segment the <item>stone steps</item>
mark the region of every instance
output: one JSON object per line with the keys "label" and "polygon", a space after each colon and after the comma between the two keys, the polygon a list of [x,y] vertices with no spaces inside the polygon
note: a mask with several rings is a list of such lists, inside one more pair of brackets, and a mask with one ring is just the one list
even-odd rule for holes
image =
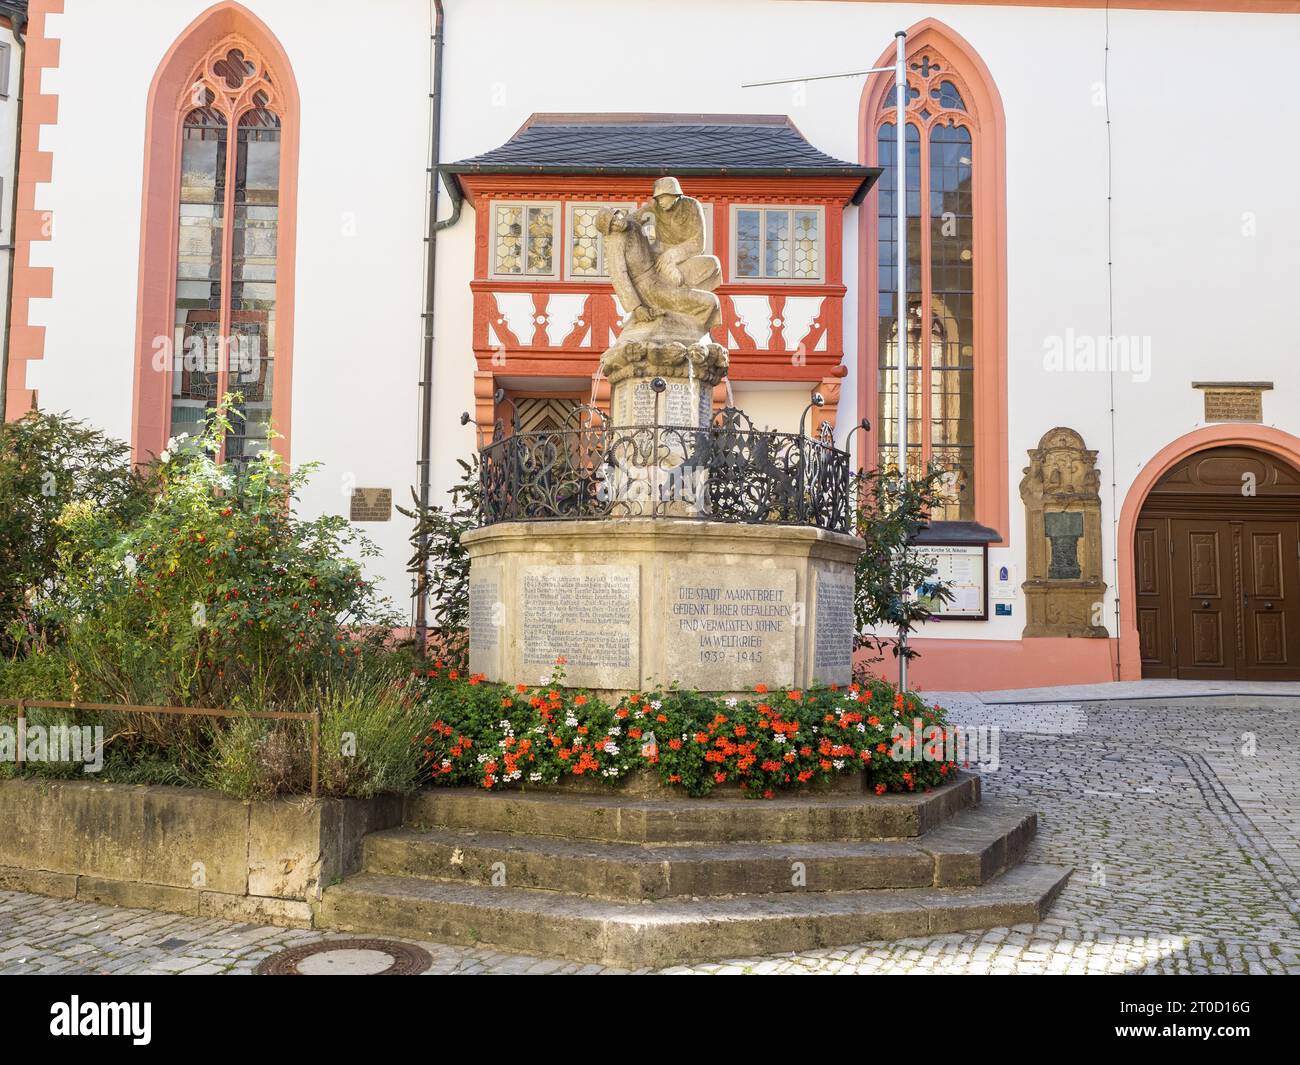
{"label": "stone steps", "polygon": [[1027,808],[995,803],[979,805],[979,779],[965,775],[931,793],[877,796],[854,788],[769,800],[683,798],[642,781],[632,793],[561,790],[493,793],[476,789],[432,789],[408,801],[404,826],[367,835],[362,872],[324,890],[316,922],[322,927],[492,947],[637,969],[690,960],[742,957],[1039,920],[1069,875],[1062,867],[1021,865],[1038,822]]}
{"label": "stone steps", "polygon": [[742,957],[1039,921],[1069,876],[1068,869],[1044,865],[1022,865],[977,888],[914,888],[845,892],[776,893],[635,903],[548,892],[363,873],[325,891],[319,918],[325,927],[460,944],[483,944],[505,950],[590,961],[632,969],[661,966],[694,960]]}
{"label": "stone steps", "polygon": [[1021,861],[1036,827],[1036,814],[1021,807],[987,804],[960,812],[927,835],[904,840],[850,842],[638,844],[504,833],[404,827],[373,833],[365,840],[365,871],[378,875],[415,877],[471,884],[505,883],[512,888],[538,889],[624,900],[658,899],[671,897],[821,891],[852,891],[896,888],[978,886]]}
{"label": "stone steps", "polygon": [[916,837],[933,830],[949,818],[979,803],[979,777],[964,774],[955,782],[928,793],[874,796],[844,793],[765,800],[736,798],[668,799],[629,798],[615,794],[579,795],[556,792],[493,793],[479,789],[433,788],[408,801],[406,824],[418,827],[627,843],[842,842]]}

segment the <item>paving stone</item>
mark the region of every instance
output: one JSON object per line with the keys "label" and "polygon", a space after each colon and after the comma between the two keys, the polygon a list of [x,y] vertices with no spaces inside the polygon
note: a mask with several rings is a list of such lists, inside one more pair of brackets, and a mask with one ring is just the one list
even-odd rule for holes
{"label": "paving stone", "polygon": [[[678,966],[665,971],[676,974],[758,973],[905,972],[1024,973],[1259,972],[1300,974],[1300,767],[1286,744],[1300,717],[1300,699],[1214,705],[1201,701],[986,705],[973,696],[942,696],[956,722],[1000,726],[1000,769],[982,774],[984,799],[1027,807],[1038,812],[1038,833],[1028,847],[1027,862],[1071,866],[1076,872],[1041,925],[917,937],[898,941]],[[65,972],[171,972],[247,974],[266,956],[287,945],[326,937],[318,931],[263,927],[0,891],[0,973]],[[473,974],[532,970],[592,974],[624,971],[595,965],[579,966],[481,948],[421,943],[436,959],[429,973]],[[1257,737],[1254,756],[1241,755],[1244,733]],[[181,940],[180,955],[157,947],[168,939]]]}

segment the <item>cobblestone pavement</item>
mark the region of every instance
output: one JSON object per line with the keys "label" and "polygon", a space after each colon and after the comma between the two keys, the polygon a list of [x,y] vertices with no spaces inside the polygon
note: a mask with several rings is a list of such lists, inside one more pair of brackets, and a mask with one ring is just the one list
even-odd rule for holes
{"label": "cobblestone pavement", "polygon": [[[1028,860],[1072,866],[1076,871],[1044,923],[771,957],[675,967],[673,973],[1078,972],[1300,972],[1300,773],[1293,734],[1300,722],[1299,700],[1255,701],[1250,707],[1124,703],[1101,705],[984,705],[975,697],[944,697],[958,723],[1000,727],[1000,769],[984,773],[985,797],[1029,803],[1040,812],[1039,830]],[[252,926],[0,892],[0,973],[249,973],[262,958],[288,946],[323,938],[316,932]],[[552,972],[611,972],[594,966],[422,943],[435,958],[431,973]]]}

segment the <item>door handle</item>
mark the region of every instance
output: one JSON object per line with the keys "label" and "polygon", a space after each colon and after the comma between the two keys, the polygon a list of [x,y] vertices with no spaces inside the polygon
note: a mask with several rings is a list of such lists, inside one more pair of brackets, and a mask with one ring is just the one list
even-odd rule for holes
{"label": "door handle", "polygon": [[1264,609],[1269,610],[1273,609],[1273,602],[1266,602],[1264,605]]}
{"label": "door handle", "polygon": [[1207,609],[1211,606],[1209,600],[1202,599],[1200,604],[1202,609]]}

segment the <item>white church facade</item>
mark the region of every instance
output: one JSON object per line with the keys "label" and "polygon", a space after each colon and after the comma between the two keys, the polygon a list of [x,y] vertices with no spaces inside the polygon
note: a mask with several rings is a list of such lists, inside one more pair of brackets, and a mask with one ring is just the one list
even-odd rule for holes
{"label": "white church facade", "polygon": [[714,398],[781,432],[826,423],[867,467],[894,451],[897,179],[892,74],[810,80],[891,62],[896,31],[907,31],[909,462],[948,468],[950,496],[926,537],[960,585],[957,601],[917,633],[913,683],[933,689],[986,689],[1146,677],[1300,679],[1300,350],[1286,325],[1300,285],[1299,124],[1300,3],[1288,2],[777,0],[528,3],[523,0],[220,0],[30,0],[23,45],[21,135],[15,197],[4,415],[64,409],[129,442],[144,461],[230,391],[242,392],[247,422],[225,445],[232,457],[275,446],[290,463],[319,462],[303,508],[354,516],[384,552],[376,570],[395,601],[410,600],[408,524],[395,509],[425,477],[436,502],[493,423],[547,426],[577,404],[608,405],[597,362],[622,318],[604,267],[595,211],[645,202],[656,179],[671,174],[705,207],[706,249],[722,262],[720,343],[729,349],[730,379]]}

